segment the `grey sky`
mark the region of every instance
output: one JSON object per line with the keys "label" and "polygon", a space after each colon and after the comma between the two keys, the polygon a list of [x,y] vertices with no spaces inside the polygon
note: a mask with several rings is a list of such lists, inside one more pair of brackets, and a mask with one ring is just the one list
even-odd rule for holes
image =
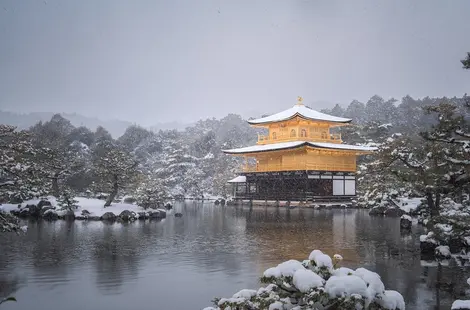
{"label": "grey sky", "polygon": [[0,0],[0,109],[23,112],[36,111],[73,112],[105,118],[119,118],[147,125],[174,120],[191,121],[207,117],[221,117],[231,112],[241,114],[277,112],[294,104],[297,96],[302,95],[307,103],[326,101],[347,104],[354,99],[365,101],[374,94],[400,98],[407,94],[417,97],[430,96],[459,96],[470,91],[470,74],[461,69],[460,61],[470,49],[470,23],[468,19],[470,0],[440,1],[400,1],[226,0],[170,0],[164,1],[78,0]]}

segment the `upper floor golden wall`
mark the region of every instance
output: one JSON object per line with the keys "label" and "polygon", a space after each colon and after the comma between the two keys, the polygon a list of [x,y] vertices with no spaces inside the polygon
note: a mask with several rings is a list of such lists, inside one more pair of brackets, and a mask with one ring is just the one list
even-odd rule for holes
{"label": "upper floor golden wall", "polygon": [[268,135],[258,135],[258,140],[257,144],[267,144],[283,142],[296,141],[325,142],[334,143],[342,143],[341,135],[332,133],[330,130],[333,126],[332,124],[325,122],[315,122],[302,119],[297,117],[297,118],[291,120],[270,124],[267,127],[268,131]]}

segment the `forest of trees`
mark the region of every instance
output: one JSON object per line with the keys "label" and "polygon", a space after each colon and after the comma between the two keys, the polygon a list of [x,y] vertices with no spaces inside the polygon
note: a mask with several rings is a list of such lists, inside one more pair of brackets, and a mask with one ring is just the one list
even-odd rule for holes
{"label": "forest of trees", "polygon": [[[50,194],[57,197],[102,192],[109,194],[106,205],[110,205],[117,196],[133,195],[143,204],[157,203],[165,199],[191,196],[201,198],[205,195],[227,196],[230,191],[225,181],[234,177],[241,163],[236,158],[224,155],[220,150],[255,144],[258,130],[250,127],[240,116],[231,114],[222,119],[209,119],[201,121],[183,131],[169,130],[154,132],[135,125],[128,127],[123,135],[114,139],[104,127],[98,127],[94,132],[85,127],[74,127],[71,122],[57,113],[48,122],[40,122],[25,131],[8,125],[0,125],[0,202],[17,203],[30,198]],[[469,151],[470,125],[470,104],[468,96],[449,98],[427,98],[417,99],[405,95],[400,101],[374,95],[365,103],[354,100],[345,108],[337,105],[332,109],[324,112],[353,119],[354,126],[341,128],[343,139],[350,144],[374,144],[379,146],[379,153],[360,159],[359,192],[370,199],[379,199],[387,191],[399,191],[427,197],[430,210],[436,213],[443,198],[448,196],[461,202],[468,193],[470,159]],[[470,54],[462,62],[464,69],[470,69]]]}

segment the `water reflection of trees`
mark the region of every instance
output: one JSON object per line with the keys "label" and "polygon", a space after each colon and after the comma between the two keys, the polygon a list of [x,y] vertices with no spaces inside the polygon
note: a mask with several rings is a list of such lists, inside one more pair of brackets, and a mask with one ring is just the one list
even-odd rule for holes
{"label": "water reflection of trees", "polygon": [[95,265],[95,275],[97,288],[105,294],[118,294],[122,292],[121,288],[124,281],[138,278],[139,269],[138,267],[139,263],[140,233],[135,227],[125,227],[133,224],[122,224],[102,223],[101,235],[94,239],[91,245],[93,253],[93,261]]}
{"label": "water reflection of trees", "polygon": [[414,227],[413,233],[407,234],[401,233],[398,219],[363,216],[358,216],[356,220],[357,233],[360,242],[359,251],[364,260],[366,267],[379,273],[387,288],[399,290],[403,295],[409,306],[419,308],[449,309],[453,299],[464,292],[465,279],[463,269],[452,264],[444,267],[439,271],[436,266],[423,267],[419,247],[419,236],[422,232],[419,227]]}
{"label": "water reflection of trees", "polygon": [[[442,307],[448,306],[451,299],[462,293],[465,287],[465,276],[468,272],[468,267],[444,266],[439,274],[437,267],[421,267],[419,248],[419,232],[415,231],[411,234],[401,234],[398,219],[368,217],[367,213],[360,210],[324,210],[251,207],[226,207],[195,203],[175,206],[183,215],[182,219],[170,215],[163,221],[146,221],[127,224],[77,221],[73,223],[59,221],[52,223],[42,222],[30,224],[28,233],[21,238],[11,237],[0,237],[0,293],[13,293],[21,284],[10,271],[24,264],[26,273],[33,272],[29,283],[45,285],[49,288],[67,283],[80,271],[91,273],[97,287],[102,294],[117,294],[123,292],[126,284],[134,282],[142,274],[170,268],[193,268],[195,274],[225,273],[233,282],[249,276],[256,278],[264,269],[287,259],[305,259],[311,250],[318,248],[330,254],[341,253],[345,259],[343,265],[354,268],[364,265],[380,274],[387,288],[395,289],[401,292],[409,304],[415,306],[423,304],[428,308],[435,306],[438,295]],[[436,290],[438,281],[442,285]]]}

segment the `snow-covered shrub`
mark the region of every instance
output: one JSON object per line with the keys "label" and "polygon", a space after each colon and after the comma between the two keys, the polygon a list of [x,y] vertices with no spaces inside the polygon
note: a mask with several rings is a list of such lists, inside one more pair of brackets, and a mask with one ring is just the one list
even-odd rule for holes
{"label": "snow-covered shrub", "polygon": [[133,194],[137,204],[145,209],[152,208],[156,208],[163,205],[165,200],[168,199],[167,189],[161,179],[155,177],[149,176],[144,180],[136,190],[137,191]]}
{"label": "snow-covered shrub", "polygon": [[439,243],[444,244],[448,244],[457,240],[460,240],[463,245],[466,239],[470,236],[470,232],[468,228],[470,225],[470,214],[467,202],[461,203],[457,203],[450,199],[447,198],[442,201],[440,213],[438,216],[425,218],[427,219],[427,226],[431,229]]}
{"label": "snow-covered shrub", "polygon": [[401,310],[406,308],[402,295],[395,291],[386,290],[378,274],[361,267],[355,270],[342,267],[336,268],[337,263],[343,259],[337,253],[333,259],[319,250],[313,250],[309,256],[308,260],[301,262],[294,260],[290,260],[268,269],[264,273],[260,281],[267,285],[257,290],[249,290],[245,289],[235,294],[230,298],[218,298],[214,300],[215,308],[205,308],[214,310],[223,309],[260,309],[273,310],[296,309],[300,310],[329,309],[348,309]]}
{"label": "snow-covered shrub", "polygon": [[57,200],[59,206],[64,210],[73,210],[77,209],[78,205],[77,206],[78,201],[74,199],[76,197],[75,196],[72,192],[68,190],[64,190],[60,196]]}
{"label": "snow-covered shrub", "polygon": [[1,206],[0,207],[0,232],[7,232],[16,231],[20,230],[20,226],[18,224],[18,219],[10,214],[2,211]]}

